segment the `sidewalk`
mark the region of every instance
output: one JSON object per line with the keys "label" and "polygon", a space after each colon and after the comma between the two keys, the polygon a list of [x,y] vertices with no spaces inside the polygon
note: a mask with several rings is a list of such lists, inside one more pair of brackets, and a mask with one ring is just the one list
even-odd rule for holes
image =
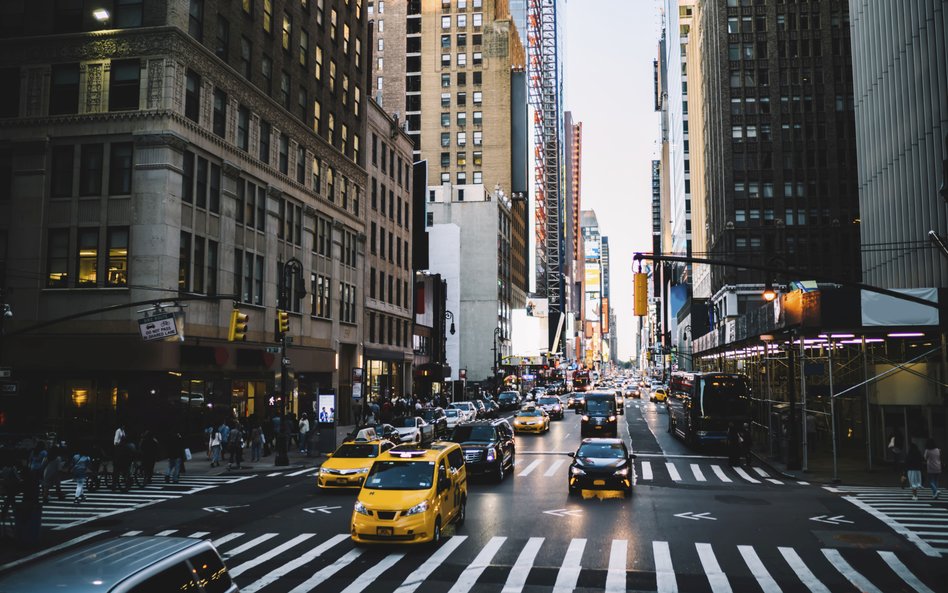
{"label": "sidewalk", "polygon": [[807,461],[807,470],[788,470],[785,462],[767,456],[767,451],[754,450],[754,457],[762,464],[790,479],[828,485],[841,484],[859,486],[900,487],[900,480],[892,464],[882,460],[873,460],[873,469],[868,469],[865,456],[855,457],[838,456],[836,467],[836,482],[834,480],[832,455],[821,451],[811,455]]}
{"label": "sidewalk", "polygon": [[[263,457],[257,462],[250,462],[250,448],[246,447],[243,451],[243,462],[240,469],[229,469],[226,462],[227,456],[222,454],[222,463],[216,467],[210,467],[210,462],[205,451],[193,452],[192,460],[186,463],[186,476],[205,476],[253,474],[264,472],[289,471],[295,469],[314,468],[319,467],[326,458],[327,451],[313,452],[309,455],[300,453],[293,442],[288,448],[289,465],[279,466],[275,465],[275,451],[271,450],[270,455]],[[339,446],[347,435],[354,429],[354,425],[336,426],[335,448]],[[160,460],[155,467],[156,475],[163,474],[167,466],[167,460]]]}

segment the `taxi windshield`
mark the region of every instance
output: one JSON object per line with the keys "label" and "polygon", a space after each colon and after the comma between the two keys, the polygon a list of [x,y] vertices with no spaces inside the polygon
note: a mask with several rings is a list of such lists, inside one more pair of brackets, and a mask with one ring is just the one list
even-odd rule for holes
{"label": "taxi windshield", "polygon": [[378,446],[370,444],[352,444],[350,445],[343,445],[333,455],[334,458],[373,458],[378,456]]}
{"label": "taxi windshield", "polygon": [[616,443],[612,444],[596,443],[582,444],[575,457],[590,458],[615,458],[620,459],[626,457],[625,449],[622,444]]}
{"label": "taxi windshield", "polygon": [[369,489],[392,490],[422,490],[430,488],[433,482],[435,463],[430,461],[377,461],[373,465],[367,478],[364,487]]}
{"label": "taxi windshield", "polygon": [[600,399],[590,399],[586,401],[586,412],[589,414],[613,414],[615,410],[614,405],[614,400]]}
{"label": "taxi windshield", "polygon": [[542,416],[542,414],[539,410],[533,409],[528,410],[522,410],[518,415],[522,417],[529,417]]}

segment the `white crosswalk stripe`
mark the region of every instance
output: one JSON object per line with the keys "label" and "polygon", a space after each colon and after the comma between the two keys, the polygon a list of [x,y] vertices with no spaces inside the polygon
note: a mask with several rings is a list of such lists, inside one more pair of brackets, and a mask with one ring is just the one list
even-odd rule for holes
{"label": "white crosswalk stripe", "polygon": [[642,470],[642,479],[644,480],[651,481],[653,478],[653,474],[652,470],[651,463],[646,461],[647,462],[642,462],[641,466]]}
{"label": "white crosswalk stripe", "polygon": [[666,462],[665,466],[672,480],[677,482],[681,482],[681,477],[674,463]]}
{"label": "white crosswalk stripe", "polygon": [[527,476],[535,470],[544,461],[541,459],[536,459],[529,464],[525,469],[518,474],[519,477],[523,477]]}
{"label": "white crosswalk stripe", "polygon": [[[811,593],[826,593],[853,588],[870,593],[892,590],[897,578],[902,582],[902,589],[925,593],[941,590],[942,584],[924,581],[936,578],[936,573],[916,574],[906,564],[905,552],[879,551],[874,563],[864,550],[824,548],[820,549],[742,545],[657,541],[636,543],[632,559],[629,539],[604,540],[570,539],[567,546],[542,537],[520,538],[450,535],[434,548],[393,549],[389,547],[356,547],[347,533],[328,537],[313,533],[215,533],[212,539],[230,567],[229,573],[244,593],[285,591],[307,593],[328,585],[341,593],[362,593],[368,590],[393,590],[397,593],[448,589],[453,593],[490,590],[512,593],[550,589],[550,573],[533,569],[541,566],[556,571],[553,593],[571,593],[596,581],[604,593],[621,593],[653,578],[655,593],[678,593],[681,581],[687,590],[709,590],[718,593],[752,590],[770,593],[801,590],[801,584]],[[149,534],[144,532],[100,531],[59,545],[60,551],[90,539]],[[164,530],[168,534],[189,532],[185,530]]]}
{"label": "white crosswalk stripe", "polygon": [[698,464],[691,464],[690,466],[693,474],[696,480],[702,482],[706,481],[706,480],[700,467]]}

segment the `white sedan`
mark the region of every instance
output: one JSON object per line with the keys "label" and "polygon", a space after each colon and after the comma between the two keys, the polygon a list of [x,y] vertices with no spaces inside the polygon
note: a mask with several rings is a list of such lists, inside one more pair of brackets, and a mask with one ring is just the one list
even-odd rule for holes
{"label": "white sedan", "polygon": [[463,421],[462,417],[463,415],[462,411],[455,408],[449,408],[445,410],[448,430],[453,430],[456,425]]}
{"label": "white sedan", "polygon": [[420,417],[407,417],[400,420],[396,420],[395,427],[400,437],[402,443],[420,443],[433,440],[434,429],[434,425],[430,424]]}
{"label": "white sedan", "polygon": [[474,421],[476,418],[477,410],[471,402],[466,401],[462,402],[456,402],[449,404],[449,409],[453,408],[461,411],[463,415],[460,422]]}

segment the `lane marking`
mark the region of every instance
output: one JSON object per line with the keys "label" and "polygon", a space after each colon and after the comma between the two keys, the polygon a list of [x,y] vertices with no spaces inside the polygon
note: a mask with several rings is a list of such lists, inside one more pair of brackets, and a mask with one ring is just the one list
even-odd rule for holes
{"label": "lane marking", "polygon": [[203,531],[199,531],[191,534],[186,537],[192,538],[199,539],[204,537],[210,533],[211,532]]}
{"label": "lane marking", "polygon": [[232,577],[236,577],[250,569],[253,568],[286,551],[300,543],[315,536],[315,533],[303,533],[284,543],[260,555],[229,570]]}
{"label": "lane marking", "polygon": [[641,463],[643,478],[643,480],[653,480],[653,474],[651,464],[650,462],[645,461]]}
{"label": "lane marking", "polygon": [[884,513],[876,509],[855,497],[849,496],[844,496],[843,498],[887,525],[894,531],[898,533],[913,543],[926,555],[932,557],[941,557],[941,553],[936,550],[903,524]]}
{"label": "lane marking", "polygon": [[467,538],[467,535],[456,535],[449,538],[428,559],[406,578],[404,582],[395,590],[395,593],[413,593]]}
{"label": "lane marking", "polygon": [[779,551],[785,560],[801,581],[812,593],[830,593],[829,589],[820,582],[792,547],[778,547]]}
{"label": "lane marking", "polygon": [[240,537],[245,534],[241,532],[235,532],[223,536],[217,539],[212,541],[212,543],[215,547],[219,548],[225,543],[232,540]]}
{"label": "lane marking", "polygon": [[272,472],[274,473],[266,474],[266,477],[272,477],[279,476],[283,474],[283,472]]}
{"label": "lane marking", "polygon": [[882,593],[871,582],[858,572],[844,559],[838,550],[823,548],[822,552],[834,567],[862,593]]}
{"label": "lane marking", "polygon": [[162,531],[156,534],[156,536],[160,537],[169,536],[177,532],[178,530],[176,529],[172,529],[174,530],[168,530]]}
{"label": "lane marking", "polygon": [[672,480],[678,482],[682,479],[675,465],[670,462],[666,462],[666,467],[669,474]]}
{"label": "lane marking", "polygon": [[543,475],[547,477],[553,476],[562,464],[565,463],[565,460],[561,459],[554,461],[550,468]]}
{"label": "lane marking", "polygon": [[935,593],[929,588],[909,570],[893,552],[880,550],[878,553],[894,572],[904,581],[916,591],[919,593]]}
{"label": "lane marking", "polygon": [[138,531],[134,530],[133,531],[129,531],[124,533],[119,536],[121,537],[128,537],[140,535],[144,531],[136,530]]}
{"label": "lane marking", "polygon": [[678,588],[668,542],[664,541],[653,541],[653,553],[655,565],[657,588],[657,593],[678,593]]}
{"label": "lane marking", "polygon": [[502,536],[496,536],[491,538],[474,560],[466,567],[448,593],[467,593],[472,589],[480,575],[481,575],[490,563],[494,556],[507,538]]}
{"label": "lane marking", "polygon": [[301,470],[297,471],[286,474],[288,476],[298,476],[300,475],[314,470],[315,469],[311,467]]}
{"label": "lane marking", "polygon": [[281,566],[274,569],[257,581],[245,587],[241,587],[242,593],[253,593],[265,587],[294,570],[307,564],[341,542],[350,539],[349,534],[339,534],[331,538],[313,549]]}
{"label": "lane marking", "polygon": [[718,465],[712,465],[711,468],[715,474],[722,482],[731,483],[732,481],[725,473],[722,468]]}
{"label": "lane marking", "polygon": [[226,559],[240,554],[278,535],[277,533],[266,533],[224,554]]}
{"label": "lane marking", "polygon": [[521,477],[527,476],[535,470],[542,462],[542,461],[538,459],[533,461],[521,472],[517,475]]}
{"label": "lane marking", "polygon": [[320,570],[308,579],[290,591],[290,593],[310,593],[315,587],[331,577],[340,570],[353,563],[362,553],[362,549],[356,548],[351,550],[337,560],[332,564]]}
{"label": "lane marking", "polygon": [[750,483],[757,484],[761,483],[760,481],[754,478],[747,473],[743,468],[736,466],[731,468],[741,477]]}
{"label": "lane marking", "polygon": [[776,479],[770,478],[766,478],[766,481],[778,485],[783,485],[785,484],[781,481]]}
{"label": "lane marking", "polygon": [[626,569],[628,549],[628,540],[613,540],[612,542],[606,580],[605,593],[625,593],[627,588],[626,583]]}
{"label": "lane marking", "polygon": [[691,469],[694,476],[697,481],[702,482],[707,481],[701,469],[698,464],[690,464]]}
{"label": "lane marking", "polygon": [[781,589],[777,584],[765,567],[754,549],[748,545],[738,545],[738,549],[755,579],[764,593],[781,593]]}
{"label": "lane marking", "polygon": [[511,568],[506,582],[501,593],[521,593],[526,583],[527,578],[544,539],[543,537],[531,537],[527,542],[514,564]]}
{"label": "lane marking", "polygon": [[722,571],[715,557],[710,544],[706,543],[695,543],[699,558],[712,590],[716,593],[732,593],[732,589],[726,576]]}
{"label": "lane marking", "polygon": [[756,466],[752,468],[760,477],[767,478],[769,477],[769,475],[763,468],[757,467]]}
{"label": "lane marking", "polygon": [[404,552],[392,553],[387,556],[380,562],[371,568],[361,574],[348,586],[340,593],[360,593],[371,584],[380,576],[405,556]]}
{"label": "lane marking", "polygon": [[587,541],[584,537],[579,539],[573,538],[570,543],[560,568],[558,572],[556,581],[553,589],[553,593],[571,593],[576,587],[581,570],[581,563],[582,555]]}

